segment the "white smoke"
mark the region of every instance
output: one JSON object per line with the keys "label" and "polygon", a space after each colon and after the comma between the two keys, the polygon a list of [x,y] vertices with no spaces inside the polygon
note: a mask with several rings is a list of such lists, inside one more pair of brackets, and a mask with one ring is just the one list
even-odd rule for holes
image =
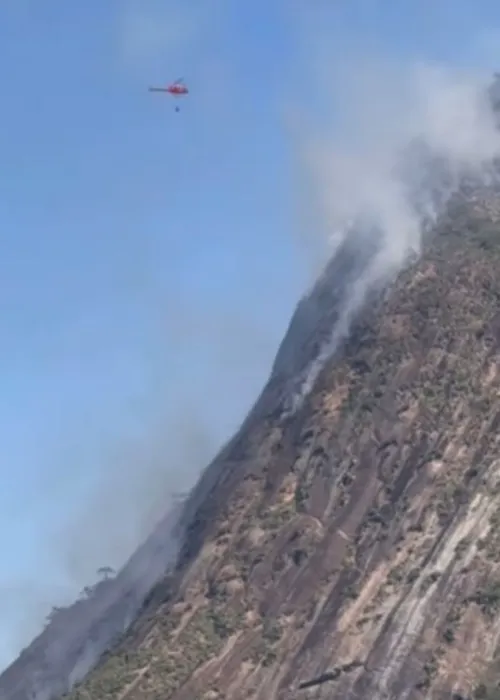
{"label": "white smoke", "polygon": [[[322,124],[294,117],[294,136],[299,144],[300,172],[306,171],[311,186],[299,204],[309,211],[315,228],[324,233],[329,257],[348,237],[359,220],[381,240],[380,250],[354,285],[340,317],[312,363],[301,377],[292,408],[296,408],[314,383],[323,366],[348,332],[352,319],[374,284],[391,276],[401,268],[410,252],[420,253],[423,225],[437,217],[439,200],[457,185],[460,174],[465,171],[485,180],[492,175],[489,166],[492,157],[500,155],[500,140],[483,91],[491,77],[436,64],[422,63],[402,64],[398,67],[365,54],[363,60],[352,60],[352,53],[343,64],[322,61],[321,69],[306,86],[307,99],[313,93],[322,94],[324,119]],[[151,446],[146,451],[127,442],[126,449],[134,455],[126,462],[120,458],[95,498],[86,503],[86,513],[77,512],[57,541],[58,558],[69,550],[67,566],[71,578],[83,584],[98,565],[121,560],[152,526],[151,508],[157,517],[174,480],[177,488],[180,472],[184,489],[194,480],[198,470],[213,454],[211,429],[190,414],[191,402],[185,409],[176,405],[178,415],[161,425],[161,437],[155,439],[153,428],[144,439]],[[124,20],[123,50],[133,60],[149,57],[151,43],[156,50],[162,43],[178,45],[192,32],[180,19],[167,27],[153,22],[141,3],[137,3]],[[238,322],[233,333],[222,328],[196,335],[195,344],[206,346],[222,337],[225,352],[232,337],[237,344],[228,356],[239,360],[244,356],[247,375],[257,350]],[[428,179],[426,151],[446,165],[446,180],[440,180],[438,196]],[[22,590],[16,601],[32,622],[53,599],[48,593],[33,613],[26,604],[27,596]],[[220,377],[227,379],[227,355],[218,364],[224,365],[224,373],[216,372],[205,393],[210,397],[221,395]],[[161,76],[167,61],[162,58],[154,62]],[[334,118],[343,128],[324,127]],[[242,393],[228,381],[232,395]],[[176,49],[183,57],[192,47]],[[208,88],[213,93],[213,75],[209,75]],[[210,410],[214,412],[214,401],[210,398]],[[201,326],[199,318],[190,327]],[[27,637],[23,619],[23,641]]]}
{"label": "white smoke", "polygon": [[395,69],[381,61],[365,59],[362,64],[350,65],[343,71],[337,67],[330,88],[342,123],[348,126],[337,135],[312,125],[306,129],[302,120],[299,136],[301,158],[316,188],[316,205],[320,208],[321,227],[328,237],[328,255],[332,256],[359,226],[379,240],[380,249],[353,287],[331,334],[296,384],[285,412],[294,412],[311,389],[322,368],[348,333],[351,321],[375,285],[394,277],[411,255],[420,254],[423,230],[435,223],[443,204],[465,176],[490,186],[495,177],[491,161],[500,155],[500,136],[487,96],[487,88],[493,76],[462,71],[438,64],[415,63]]}

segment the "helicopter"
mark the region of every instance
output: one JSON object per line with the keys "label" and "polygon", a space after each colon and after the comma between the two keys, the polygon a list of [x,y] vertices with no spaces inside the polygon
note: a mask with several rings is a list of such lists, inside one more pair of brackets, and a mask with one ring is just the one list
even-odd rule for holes
{"label": "helicopter", "polygon": [[[189,95],[189,90],[182,78],[179,78],[173,82],[163,87],[149,87],[149,92],[156,92],[167,93],[177,98]],[[177,104],[175,107],[175,111],[178,112],[181,110]]]}

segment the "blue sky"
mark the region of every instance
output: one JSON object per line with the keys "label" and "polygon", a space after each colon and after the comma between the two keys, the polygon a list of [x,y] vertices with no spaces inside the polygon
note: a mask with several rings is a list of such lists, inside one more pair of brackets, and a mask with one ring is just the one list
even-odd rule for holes
{"label": "blue sky", "polygon": [[[35,630],[50,604],[66,601],[91,580],[98,566],[118,563],[145,534],[170,489],[187,487],[218,445],[235,429],[262,385],[295,304],[324,248],[316,235],[305,227],[297,185],[301,180],[296,141],[284,124],[291,104],[334,123],[336,116],[311,72],[319,46],[326,43],[331,60],[342,62],[368,47],[398,61],[414,56],[460,64],[494,65],[500,34],[500,7],[496,2],[339,1],[257,0],[253,2],[129,0],[73,2],[66,0],[7,0],[0,5],[0,64],[2,68],[0,147],[0,665],[8,663]],[[181,77],[187,80],[192,92],[175,114],[171,98],[148,94],[147,86]]]}

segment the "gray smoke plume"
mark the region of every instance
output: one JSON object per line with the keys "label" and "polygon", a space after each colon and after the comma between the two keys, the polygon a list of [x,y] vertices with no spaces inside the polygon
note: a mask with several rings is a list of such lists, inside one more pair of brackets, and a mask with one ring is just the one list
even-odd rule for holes
{"label": "gray smoke plume", "polygon": [[[323,132],[316,127],[293,123],[304,165],[316,185],[316,201],[321,213],[322,227],[329,239],[331,261],[323,273],[322,285],[338,285],[339,274],[346,274],[335,267],[335,256],[357,252],[362,271],[348,283],[337,315],[312,360],[297,368],[284,404],[285,414],[294,413],[311,389],[322,368],[348,333],[352,319],[372,290],[391,280],[409,259],[419,255],[424,232],[432,227],[451,195],[465,182],[489,186],[498,179],[492,162],[500,155],[500,135],[488,93],[491,77],[420,62],[394,68],[380,61],[366,60],[347,66],[344,75],[339,67],[331,84],[322,80],[322,90],[332,89],[337,108],[344,111],[342,122],[351,126],[337,135]],[[305,297],[301,315],[313,327],[324,321],[325,308],[313,309]],[[298,337],[304,328],[297,319],[300,328],[292,329]]]}
{"label": "gray smoke plume", "polygon": [[[324,364],[348,332],[353,317],[372,288],[392,278],[412,253],[419,255],[424,228],[434,222],[443,203],[465,174],[484,182],[492,179],[491,160],[500,155],[500,137],[484,93],[489,77],[424,62],[395,66],[365,54],[363,59],[348,59],[344,68],[324,61],[311,71],[309,87],[336,105],[326,115],[336,113],[342,128],[329,128],[328,118],[318,125],[312,115],[304,116],[301,104],[287,109],[286,122],[301,187],[295,205],[303,225],[310,225],[303,239],[315,252],[314,262],[326,265],[322,280],[328,295],[341,295],[336,314],[331,317],[306,292],[286,343],[276,357],[275,370],[291,379],[285,410],[296,411]],[[39,629],[51,605],[69,603],[79,589],[94,582],[96,569],[107,564],[118,569],[164,514],[174,493],[190,489],[203,467],[250,407],[249,386],[255,387],[255,396],[264,380],[279,333],[260,326],[258,309],[251,320],[235,315],[206,317],[186,312],[181,303],[168,320],[179,360],[200,356],[186,352],[191,345],[203,346],[212,377],[205,387],[208,400],[171,393],[160,377],[155,403],[170,407],[153,412],[149,426],[136,440],[122,434],[109,439],[103,475],[84,500],[81,510],[70,514],[65,525],[53,534],[52,550],[58,583],[46,590],[34,580],[7,587],[1,597],[0,619],[15,609],[19,635],[11,643],[11,656]],[[211,415],[232,404],[241,392],[234,405],[234,421],[214,431]],[[311,355],[306,340],[316,334],[322,325],[321,343]],[[347,264],[352,271],[347,286],[335,283]],[[243,374],[252,379],[244,383]]]}

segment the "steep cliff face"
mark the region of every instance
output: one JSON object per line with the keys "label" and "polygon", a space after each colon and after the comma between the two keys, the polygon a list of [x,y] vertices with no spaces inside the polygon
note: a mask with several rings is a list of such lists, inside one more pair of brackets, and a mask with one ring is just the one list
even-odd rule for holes
{"label": "steep cliff face", "polygon": [[[500,670],[496,651],[500,632],[500,383],[500,204],[495,192],[485,191],[457,200],[442,219],[421,258],[407,267],[384,292],[368,284],[366,301],[355,318],[348,337],[332,354],[331,324],[339,319],[359,275],[376,253],[373,249],[360,258],[346,245],[299,308],[276,360],[271,379],[239,432],[206,471],[187,504],[181,526],[186,531],[178,567],[157,588],[129,633],[70,696],[71,700],[275,700],[296,697],[386,699],[494,697],[492,688]],[[300,685],[310,679],[319,681],[310,690]]]}

